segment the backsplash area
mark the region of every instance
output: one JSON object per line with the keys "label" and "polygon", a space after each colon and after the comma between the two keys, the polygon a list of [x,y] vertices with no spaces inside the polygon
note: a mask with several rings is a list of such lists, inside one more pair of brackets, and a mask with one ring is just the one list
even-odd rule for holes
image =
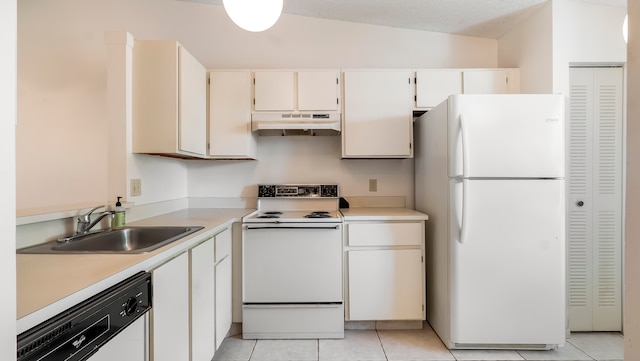
{"label": "backsplash area", "polygon": [[[359,197],[402,197],[406,199],[406,207],[413,207],[413,180],[414,176],[412,159],[341,159],[341,140],[340,136],[326,137],[291,136],[291,137],[261,136],[258,140],[258,161],[208,161],[204,160],[188,161],[188,194],[190,198],[209,197],[235,198],[240,197],[257,197],[257,184],[305,184],[334,183],[339,185],[340,196]],[[377,191],[373,192],[369,191],[369,179],[375,179],[377,183]]]}

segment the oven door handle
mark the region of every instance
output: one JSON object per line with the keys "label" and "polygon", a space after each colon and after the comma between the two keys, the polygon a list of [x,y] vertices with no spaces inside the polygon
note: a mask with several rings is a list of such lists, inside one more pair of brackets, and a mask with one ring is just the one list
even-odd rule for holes
{"label": "oven door handle", "polygon": [[288,226],[252,226],[246,225],[243,227],[247,230],[254,230],[271,229],[275,230],[282,229],[298,229],[302,230],[317,229],[323,229],[327,230],[336,229],[340,229],[340,225],[322,226],[304,226],[300,227]]}

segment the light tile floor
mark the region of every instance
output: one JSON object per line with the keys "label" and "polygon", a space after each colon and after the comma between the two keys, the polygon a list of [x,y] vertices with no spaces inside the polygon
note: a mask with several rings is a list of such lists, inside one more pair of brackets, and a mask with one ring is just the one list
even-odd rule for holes
{"label": "light tile floor", "polygon": [[596,332],[592,333],[573,333],[564,346],[555,350],[543,351],[496,351],[448,350],[428,324],[421,330],[345,330],[345,339],[328,340],[243,340],[241,335],[226,338],[214,357],[213,361],[437,361],[456,360],[479,361],[536,360],[548,361],[552,360],[581,361],[593,360],[604,361],[623,361],[624,338],[621,333]]}

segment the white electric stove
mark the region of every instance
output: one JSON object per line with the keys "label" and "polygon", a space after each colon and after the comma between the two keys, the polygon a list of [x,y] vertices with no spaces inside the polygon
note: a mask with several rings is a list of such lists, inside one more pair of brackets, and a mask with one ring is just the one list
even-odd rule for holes
{"label": "white electric stove", "polygon": [[258,210],[243,218],[243,339],[259,339],[344,338],[344,329],[342,242],[342,220],[338,207],[338,185],[259,185]]}

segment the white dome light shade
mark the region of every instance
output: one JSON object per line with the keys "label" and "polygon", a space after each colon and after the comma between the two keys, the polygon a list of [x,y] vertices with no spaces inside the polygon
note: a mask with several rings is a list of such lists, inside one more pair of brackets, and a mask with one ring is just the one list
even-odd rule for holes
{"label": "white dome light shade", "polygon": [[233,22],[240,27],[245,30],[253,32],[260,32],[268,29],[276,23],[280,16],[283,8],[283,0],[223,0],[223,4],[226,12]]}
{"label": "white dome light shade", "polygon": [[624,20],[623,25],[623,36],[625,43],[628,43],[628,15],[627,15]]}

